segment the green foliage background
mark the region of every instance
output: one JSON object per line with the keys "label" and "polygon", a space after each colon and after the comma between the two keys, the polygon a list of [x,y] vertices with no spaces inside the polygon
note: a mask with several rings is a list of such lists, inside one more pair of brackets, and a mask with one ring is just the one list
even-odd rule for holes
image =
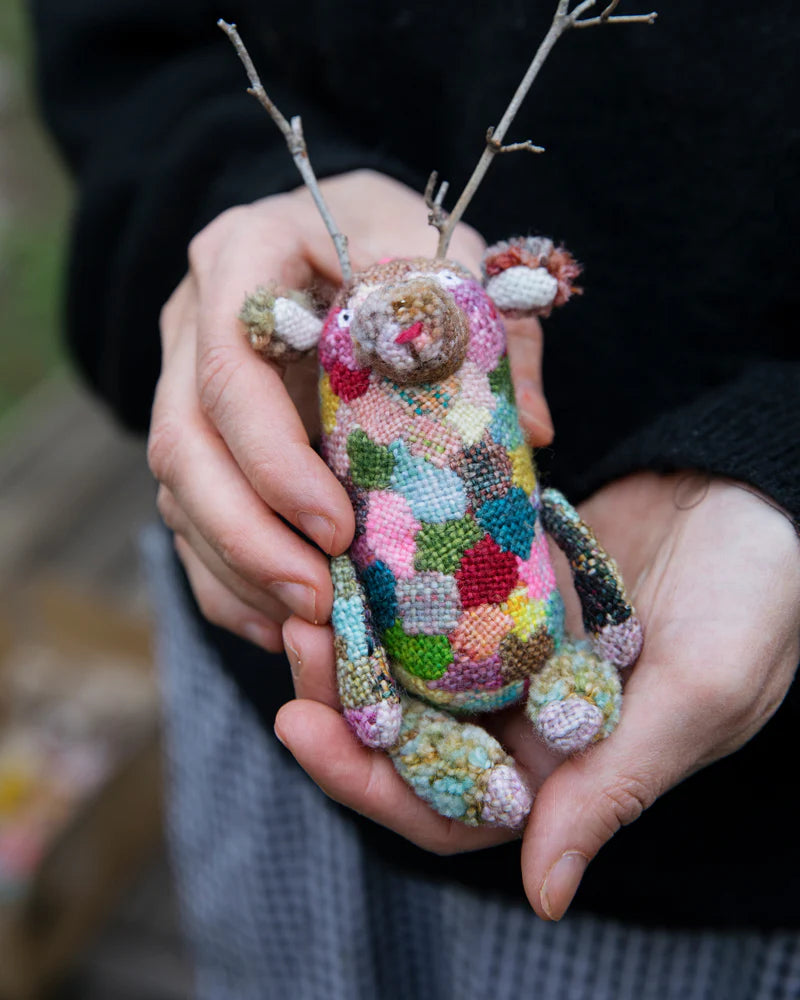
{"label": "green foliage background", "polygon": [[0,414],[4,413],[63,362],[60,328],[62,274],[70,200],[70,186],[53,146],[40,123],[36,105],[31,64],[32,54],[25,5],[21,0],[0,0]]}

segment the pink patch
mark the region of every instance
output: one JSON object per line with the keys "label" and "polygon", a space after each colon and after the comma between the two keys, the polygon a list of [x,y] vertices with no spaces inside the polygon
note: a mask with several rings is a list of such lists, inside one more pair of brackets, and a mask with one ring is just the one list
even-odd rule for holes
{"label": "pink patch", "polygon": [[352,370],[337,360],[330,371],[330,382],[332,391],[344,401],[349,402],[361,396],[367,391],[370,375],[370,369],[360,369]]}
{"label": "pink patch", "polygon": [[327,372],[331,372],[336,362],[340,362],[349,369],[354,370],[358,368],[353,352],[353,346],[348,327],[339,326],[338,317],[341,310],[336,310],[328,315],[322,330],[319,343],[319,355],[320,363]]}
{"label": "pink patch", "polygon": [[547,600],[556,588],[556,581],[550,558],[546,539],[539,524],[537,525],[530,557],[526,560],[522,560],[517,557],[519,577],[527,586],[529,597],[533,600]]}
{"label": "pink patch", "polygon": [[384,392],[374,384],[369,386],[367,392],[351,402],[352,408],[358,422],[373,442],[385,446],[403,438],[409,425],[408,411],[393,401],[392,396]]}
{"label": "pink patch", "polygon": [[470,340],[466,358],[484,372],[490,371],[496,366],[498,358],[505,352],[505,331],[501,321],[497,317],[492,303],[485,291],[475,282],[464,282],[452,292],[457,303],[467,315],[470,326]]}
{"label": "pink patch", "polygon": [[450,459],[462,449],[462,443],[457,431],[452,426],[424,416],[415,416],[409,427],[409,412],[405,410],[403,426],[401,432],[405,438],[411,455],[423,457],[440,469],[448,466]]}
{"label": "pink patch", "polygon": [[340,480],[345,478],[349,471],[350,464],[347,449],[347,441],[349,434],[358,426],[351,408],[345,404],[340,406],[336,415],[336,423],[332,432],[322,437],[322,457]]}
{"label": "pink patch", "polygon": [[414,575],[414,560],[416,549],[415,537],[420,529],[420,524],[413,516],[406,500],[400,495],[385,491],[374,491],[369,496],[365,532],[366,545],[374,554],[375,558],[383,561],[397,578],[409,578]]}
{"label": "pink patch", "polygon": [[455,692],[471,690],[492,690],[502,687],[504,683],[500,658],[498,654],[483,660],[475,661],[459,653],[455,653],[453,662],[443,677],[428,683],[428,687],[432,689],[441,689]]}
{"label": "pink patch", "polygon": [[497,400],[491,389],[486,369],[481,369],[477,364],[468,360],[463,365],[460,371],[461,385],[460,399],[475,406],[484,407],[492,411],[497,407]]}

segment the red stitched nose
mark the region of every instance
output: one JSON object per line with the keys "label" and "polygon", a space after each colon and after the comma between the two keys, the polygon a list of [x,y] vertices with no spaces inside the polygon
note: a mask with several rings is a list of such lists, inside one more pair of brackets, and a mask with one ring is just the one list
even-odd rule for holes
{"label": "red stitched nose", "polygon": [[403,344],[413,340],[421,334],[423,329],[423,321],[418,321],[404,330],[396,337],[395,344]]}

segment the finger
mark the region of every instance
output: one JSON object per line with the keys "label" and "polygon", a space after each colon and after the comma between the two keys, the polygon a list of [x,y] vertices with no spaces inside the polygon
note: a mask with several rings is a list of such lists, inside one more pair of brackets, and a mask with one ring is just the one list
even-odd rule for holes
{"label": "finger", "polygon": [[159,489],[157,497],[157,507],[166,525],[186,542],[207,569],[226,589],[230,591],[244,603],[271,621],[281,625],[291,613],[285,604],[251,584],[223,562],[213,549],[205,540],[177,503],[170,491],[163,484]]}
{"label": "finger", "polygon": [[[429,211],[421,194],[398,181],[370,170],[363,170],[353,174],[329,178],[322,185],[325,197],[335,218],[348,218],[347,232],[353,270],[358,271],[385,257],[432,257],[438,236],[428,223]],[[326,276],[338,273],[338,264],[332,243],[316,212],[312,208],[308,227],[303,228],[306,255],[314,270]],[[448,258],[463,264],[477,275],[485,247],[484,239],[471,227],[461,222],[455,229],[447,253]],[[294,193],[304,205],[311,205],[308,191],[299,190]],[[353,199],[353,178],[358,180],[359,198]]]}
{"label": "finger", "polygon": [[246,293],[264,282],[271,269],[270,261],[234,258],[233,263],[226,257],[208,281],[200,283],[196,363],[197,391],[203,413],[218,431],[251,486],[269,506],[332,555],[344,551],[351,539],[354,527],[352,509],[344,488],[309,444],[303,423],[285,388],[279,369],[257,357],[248,345],[237,316]]}
{"label": "finger", "polygon": [[198,605],[205,618],[213,624],[220,626],[249,641],[271,652],[280,652],[283,648],[280,626],[259,614],[255,609],[245,604],[221,583],[204,565],[185,539],[176,534],[175,548],[185,570]]}
{"label": "finger", "polygon": [[[727,660],[712,622],[699,623],[682,619],[661,629],[650,629],[647,646],[628,683],[620,723],[613,735],[582,754],[564,761],[543,784],[538,793],[524,839],[522,857],[524,887],[531,903],[541,917],[560,920],[572,899],[589,862],[620,827],[634,822],[661,794],[698,769],[733,748],[720,749],[720,742],[732,727],[739,729],[747,713],[748,689],[746,674],[737,664],[743,647],[734,646]],[[680,662],[673,652],[681,640],[691,648],[691,658]],[[705,625],[707,640],[697,635]]]}
{"label": "finger", "polygon": [[326,705],[306,700],[295,700],[284,705],[276,716],[275,733],[310,776],[329,797],[393,830],[419,846],[436,853],[447,854],[478,849],[515,839],[514,832],[492,828],[472,828],[441,816],[421,800],[400,777],[386,754],[368,749],[359,744],[341,715]]}
{"label": "finger", "polygon": [[283,641],[292,671],[296,697],[320,702],[340,711],[337,683],[332,628],[324,626],[315,626],[294,615],[283,624]]}
{"label": "finger", "polygon": [[325,621],[333,604],[328,560],[287,526],[256,495],[219,436],[209,426],[197,408],[191,369],[193,354],[191,337],[185,336],[175,346],[170,367],[164,371],[157,387],[148,452],[149,465],[157,479],[168,487],[182,511],[225,565],[252,585],[312,621]]}
{"label": "finger", "polygon": [[542,377],[543,332],[539,322],[534,316],[529,318],[504,320],[507,334],[507,347],[520,421],[531,445],[541,447],[550,444],[554,435],[552,420],[544,395]]}

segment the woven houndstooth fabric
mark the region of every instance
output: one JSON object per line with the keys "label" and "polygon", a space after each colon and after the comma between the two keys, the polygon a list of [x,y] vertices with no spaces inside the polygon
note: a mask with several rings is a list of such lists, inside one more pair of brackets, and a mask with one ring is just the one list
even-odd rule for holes
{"label": "woven houndstooth fabric", "polygon": [[208,647],[180,589],[169,536],[154,528],[145,539],[144,549],[158,625],[158,652],[164,695],[170,796],[168,806],[170,841],[177,875],[185,930],[194,959],[198,1000],[405,1000],[513,1000],[530,995],[542,1000],[793,1000],[800,995],[800,936],[794,933],[674,932],[641,929],[577,914],[556,925],[543,923],[526,907],[453,885],[429,883],[424,877],[398,874],[362,845],[357,827],[306,778],[260,723]]}

